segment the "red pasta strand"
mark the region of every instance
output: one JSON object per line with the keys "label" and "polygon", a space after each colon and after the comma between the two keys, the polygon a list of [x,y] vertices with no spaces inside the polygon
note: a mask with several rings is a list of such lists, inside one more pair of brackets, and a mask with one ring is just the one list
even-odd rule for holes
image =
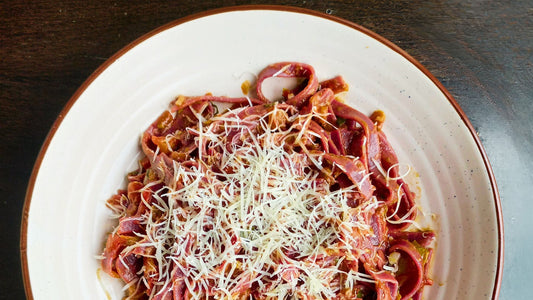
{"label": "red pasta strand", "polygon": [[[432,284],[428,271],[433,251],[431,245],[436,235],[430,230],[423,231],[411,226],[417,215],[415,196],[400,174],[397,157],[380,124],[376,125],[368,116],[342,102],[336,96],[349,88],[341,75],[319,83],[313,66],[295,62],[280,62],[268,66],[258,74],[256,95],[234,98],[207,95],[191,97],[180,96],[142,135],[141,146],[144,156],[137,171],[128,175],[127,189],[119,191],[108,200],[108,205],[118,217],[116,229],[108,236],[103,253],[102,268],[106,273],[122,279],[127,286],[126,299],[306,299],[420,299],[424,285]],[[293,90],[284,92],[285,101],[271,102],[263,95],[262,82],[273,76],[303,78],[303,84]],[[303,194],[300,205],[297,201],[280,202],[277,192],[288,197],[298,193]],[[250,189],[242,178],[252,174],[261,180],[252,183],[262,186]],[[225,103],[231,107],[225,111],[218,111],[217,103]],[[272,158],[260,168],[256,168],[259,160]],[[294,186],[296,190],[284,191],[279,187]],[[283,241],[284,236],[301,242]],[[309,232],[310,243],[303,239]],[[193,202],[205,196],[205,202]],[[268,151],[277,151],[275,157]]]}

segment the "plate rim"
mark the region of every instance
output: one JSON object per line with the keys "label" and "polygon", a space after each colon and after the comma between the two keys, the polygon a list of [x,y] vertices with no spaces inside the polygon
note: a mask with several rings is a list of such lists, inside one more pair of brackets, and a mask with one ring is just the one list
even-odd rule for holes
{"label": "plate rim", "polygon": [[397,45],[380,35],[358,24],[339,17],[318,11],[300,7],[281,5],[251,5],[230,6],[207,10],[176,19],[154,29],[140,36],[116,52],[97,68],[81,85],[69,99],[55,120],[40,149],[31,173],[25,195],[21,221],[20,236],[20,255],[24,287],[27,299],[34,300],[29,275],[29,269],[27,255],[27,238],[29,214],[33,191],[42,161],[57,130],[73,105],[91,84],[110,66],[117,60],[138,45],[157,34],[174,27],[199,19],[225,13],[244,11],[256,11],[260,10],[298,13],[321,18],[347,26],[364,34],[378,41],[406,59],[424,74],[443,94],[467,127],[482,157],[492,190],[498,231],[498,253],[495,280],[491,299],[498,299],[502,282],[504,258],[504,231],[501,201],[495,177],[486,152],[476,131],[457,101],[438,79],[417,60]]}

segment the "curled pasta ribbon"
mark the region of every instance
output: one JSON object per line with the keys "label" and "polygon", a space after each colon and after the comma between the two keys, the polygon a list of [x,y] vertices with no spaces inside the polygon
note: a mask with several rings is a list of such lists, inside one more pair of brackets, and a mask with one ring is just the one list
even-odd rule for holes
{"label": "curled pasta ribbon", "polygon": [[315,93],[320,86],[313,67],[307,64],[290,62],[279,62],[268,66],[259,73],[256,88],[256,92],[259,99],[265,102],[270,102],[264,95],[262,89],[262,84],[265,79],[273,77],[296,78],[305,78],[307,83],[303,89],[291,93],[293,96],[287,99],[286,103],[297,107],[301,107],[305,101]]}

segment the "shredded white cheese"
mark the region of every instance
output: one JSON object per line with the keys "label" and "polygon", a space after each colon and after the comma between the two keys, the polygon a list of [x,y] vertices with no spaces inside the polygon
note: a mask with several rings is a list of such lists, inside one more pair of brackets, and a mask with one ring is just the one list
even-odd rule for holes
{"label": "shredded white cheese", "polygon": [[[319,299],[332,298],[342,288],[353,287],[357,281],[374,282],[369,275],[352,271],[345,272],[334,266],[320,264],[316,258],[328,253],[330,245],[338,251],[340,246],[349,253],[353,250],[353,237],[342,234],[356,230],[363,236],[372,237],[373,233],[369,223],[361,214],[377,209],[378,205],[375,197],[355,208],[347,206],[349,195],[357,190],[356,186],[331,192],[325,180],[319,179],[322,161],[306,150],[305,143],[312,139],[306,131],[311,116],[300,116],[295,120],[285,111],[276,106],[264,116],[241,119],[235,116],[243,109],[238,109],[213,118],[204,126],[204,120],[195,113],[200,121],[198,127],[193,130],[199,150],[200,159],[185,166],[174,161],[172,182],[166,182],[165,187],[153,194],[157,201],[150,205],[141,195],[141,199],[151,210],[141,220],[146,227],[145,243],[134,244],[130,248],[150,246],[156,249],[151,256],[157,261],[156,280],[162,286],[158,293],[163,293],[172,288],[173,265],[177,265],[190,292],[195,296],[210,293],[219,299],[231,297],[239,293],[240,289],[256,284],[263,293],[282,300],[286,295],[295,298],[302,292]],[[295,136],[294,127],[300,127],[294,143],[301,146],[305,153],[287,152],[286,138]],[[271,123],[270,116],[276,117],[278,122],[292,123],[292,127],[287,128]],[[204,150],[211,148],[217,149],[221,156],[211,157]],[[215,162],[220,170],[215,171],[205,165],[207,161]],[[228,148],[228,138],[236,134],[240,138]],[[333,278],[342,273],[345,279],[342,283],[333,283]],[[144,277],[142,283],[149,286]],[[145,186],[145,190],[156,183]]]}

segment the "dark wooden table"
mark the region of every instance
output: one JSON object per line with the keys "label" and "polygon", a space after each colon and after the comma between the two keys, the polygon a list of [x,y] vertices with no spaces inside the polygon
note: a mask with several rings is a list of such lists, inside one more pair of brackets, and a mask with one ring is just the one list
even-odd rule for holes
{"label": "dark wooden table", "polygon": [[[505,228],[505,263],[500,299],[530,299],[530,280],[533,276],[533,240],[530,233],[533,227],[533,94],[533,2],[529,0],[501,1],[434,1],[407,0],[373,1],[312,1],[271,1],[267,4],[285,4],[329,13],[365,26],[397,44],[417,59],[437,77],[458,101],[478,132],[493,167],[501,196]],[[242,1],[57,1],[38,0],[34,1],[0,1],[0,227],[1,237],[0,258],[0,299],[21,299],[25,298],[20,265],[19,236],[22,209],[28,180],[41,145],[58,114],[76,90],[91,73],[111,55],[141,35],[172,20],[210,9],[232,5],[249,4]],[[256,0],[255,4],[268,3]]]}

